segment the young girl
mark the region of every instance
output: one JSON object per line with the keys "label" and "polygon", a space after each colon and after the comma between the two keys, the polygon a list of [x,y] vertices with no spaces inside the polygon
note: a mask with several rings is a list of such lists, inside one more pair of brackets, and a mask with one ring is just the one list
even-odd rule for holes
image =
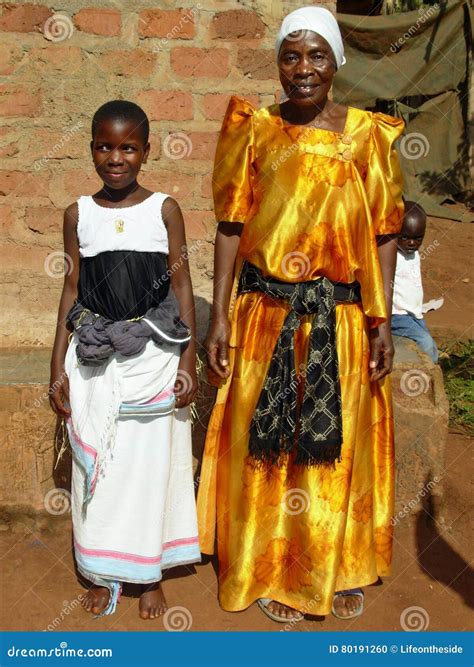
{"label": "young girl", "polygon": [[93,117],[91,151],[96,170],[104,185],[94,196],[84,196],[66,209],[64,217],[64,248],[70,272],[65,278],[51,363],[50,399],[53,410],[66,421],[73,454],[72,489],[72,513],[75,555],[79,572],[92,584],[82,603],[86,610],[100,616],[115,612],[123,581],[144,584],[138,608],[141,619],[151,619],[163,614],[167,606],[159,583],[164,568],[200,561],[193,487],[189,407],[197,388],[194,335],[194,305],[187,258],[183,218],[178,204],[166,194],[148,191],[136,181],[142,164],[146,162],[150,150],[148,118],[141,108],[128,101],[111,101],[100,107]]}

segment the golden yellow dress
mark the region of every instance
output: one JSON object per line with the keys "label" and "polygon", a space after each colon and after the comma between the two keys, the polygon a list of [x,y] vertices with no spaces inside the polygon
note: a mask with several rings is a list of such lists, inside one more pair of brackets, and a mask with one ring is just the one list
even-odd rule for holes
{"label": "golden yellow dress", "polygon": [[[230,376],[220,387],[208,429],[198,497],[199,532],[202,552],[212,554],[217,543],[219,566],[219,599],[223,610],[242,611],[260,597],[270,598],[299,610],[324,615],[329,614],[335,590],[365,586],[390,573],[392,556],[392,519],[394,492],[393,422],[389,379],[370,384],[368,377],[369,349],[368,329],[387,317],[375,235],[399,233],[403,213],[402,180],[393,144],[403,131],[403,121],[385,115],[349,108],[344,133],[290,125],[281,118],[278,104],[258,111],[242,98],[232,97],[224,120],[217,149],[214,176],[214,196],[217,221],[244,222],[236,268],[237,275],[244,258],[261,269],[264,274],[288,282],[308,281],[323,275],[334,281],[361,283],[362,303],[336,305],[336,326],[343,418],[343,441],[341,461],[333,468],[296,466],[291,453],[282,467],[255,468],[248,456],[248,431],[282,324],[289,309],[286,303],[259,293],[244,293],[231,303]],[[306,315],[295,335],[296,367],[305,360],[312,315]]]}

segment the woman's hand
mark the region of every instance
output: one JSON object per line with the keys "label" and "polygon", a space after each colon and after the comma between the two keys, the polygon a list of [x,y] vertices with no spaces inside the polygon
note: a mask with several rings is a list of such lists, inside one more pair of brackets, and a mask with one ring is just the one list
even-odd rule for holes
{"label": "woman's hand", "polygon": [[174,387],[175,399],[175,408],[182,408],[191,404],[194,400],[198,387],[198,381],[197,377],[195,355],[189,358],[185,354],[181,357],[178,368],[177,375]]}
{"label": "woman's hand", "polygon": [[394,349],[390,327],[389,323],[385,322],[370,331],[370,350],[371,348],[369,367],[369,377],[370,381],[377,381],[389,374],[392,370],[394,353]]}
{"label": "woman's hand", "polygon": [[204,345],[207,351],[208,360],[208,364],[211,370],[223,379],[227,378],[230,374],[229,363],[228,347],[230,335],[230,326],[227,316],[221,315],[212,319],[209,331],[206,339]]}
{"label": "woman's hand", "polygon": [[65,402],[69,403],[69,382],[68,377],[64,369],[59,369],[51,371],[49,390],[48,391],[50,404],[54,412],[60,417],[66,419],[70,417],[71,412],[70,408],[65,406]]}

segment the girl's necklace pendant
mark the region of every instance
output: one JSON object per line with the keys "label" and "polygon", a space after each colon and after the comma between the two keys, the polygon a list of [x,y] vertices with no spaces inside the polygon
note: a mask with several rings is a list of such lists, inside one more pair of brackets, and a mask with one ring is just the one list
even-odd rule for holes
{"label": "girl's necklace pendant", "polygon": [[123,233],[124,231],[124,220],[120,219],[116,219],[115,222],[115,229],[116,233]]}

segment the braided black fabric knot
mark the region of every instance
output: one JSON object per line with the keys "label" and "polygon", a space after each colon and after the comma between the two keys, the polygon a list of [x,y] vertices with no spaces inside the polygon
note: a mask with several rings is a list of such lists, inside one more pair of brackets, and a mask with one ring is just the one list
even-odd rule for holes
{"label": "braided black fabric knot", "polygon": [[[243,267],[239,284],[239,293],[261,291],[269,296],[288,301],[291,308],[282,326],[280,333],[250,427],[249,453],[256,462],[266,461],[276,465],[283,463],[284,456],[296,449],[295,463],[307,466],[334,465],[340,458],[342,442],[342,423],[341,400],[336,344],[335,317],[336,302],[360,302],[360,288],[358,283],[334,283],[326,277],[299,283],[288,283],[265,277],[258,268],[246,262]],[[313,313],[307,360],[297,375],[295,366],[294,333],[299,328],[302,316]],[[304,381],[303,399],[298,402],[298,386]]]}

